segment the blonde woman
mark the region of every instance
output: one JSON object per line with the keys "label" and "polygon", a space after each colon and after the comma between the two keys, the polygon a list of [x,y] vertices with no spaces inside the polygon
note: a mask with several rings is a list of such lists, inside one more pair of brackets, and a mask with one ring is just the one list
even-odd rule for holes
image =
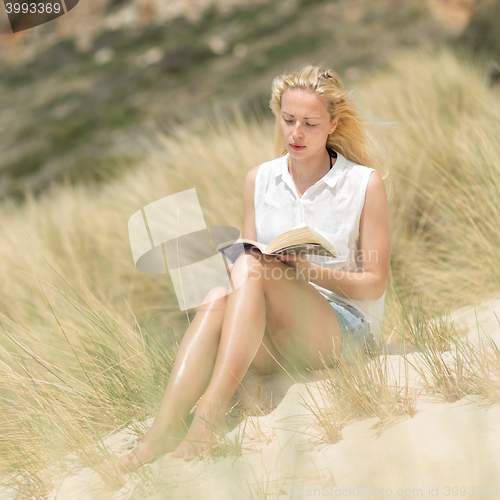
{"label": "blonde woman", "polygon": [[[248,251],[240,255],[231,270],[232,279],[240,286],[230,294],[225,288],[212,289],[209,302],[199,308],[183,339],[158,413],[151,428],[133,450],[121,458],[121,463],[128,468],[150,462],[165,453],[172,452],[172,456],[189,460],[207,448],[211,430],[224,427],[226,408],[247,369],[259,374],[268,374],[281,369],[321,368],[324,361],[331,365],[341,353],[373,347],[378,340],[390,262],[390,239],[387,200],[384,182],[375,168],[365,141],[363,124],[336,74],[323,68],[307,65],[292,73],[277,77],[273,83],[270,106],[276,117],[277,158],[250,169],[245,178],[243,194],[244,216],[243,237],[267,243],[286,230],[305,224],[320,232],[340,250],[339,260],[334,261],[318,256],[308,258],[288,256],[265,258],[259,251]],[[191,425],[186,433],[184,420],[199,399]]]}

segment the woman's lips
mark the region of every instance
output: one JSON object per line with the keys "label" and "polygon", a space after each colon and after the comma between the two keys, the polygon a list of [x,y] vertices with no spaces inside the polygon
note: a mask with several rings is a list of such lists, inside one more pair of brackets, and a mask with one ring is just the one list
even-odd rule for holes
{"label": "woman's lips", "polygon": [[305,146],[298,146],[291,144],[290,145],[292,149],[297,151],[301,150],[305,148]]}

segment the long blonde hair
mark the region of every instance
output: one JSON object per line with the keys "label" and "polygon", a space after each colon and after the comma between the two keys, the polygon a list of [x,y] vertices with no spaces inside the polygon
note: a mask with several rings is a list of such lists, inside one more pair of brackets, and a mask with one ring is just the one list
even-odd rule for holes
{"label": "long blonde hair", "polygon": [[338,125],[333,133],[328,136],[326,146],[340,153],[349,160],[355,163],[376,169],[384,179],[388,174],[380,165],[374,153],[367,143],[365,133],[368,123],[362,119],[351,101],[347,92],[343,90],[343,86],[337,74],[320,66],[313,66],[307,63],[291,74],[283,74],[274,79],[272,85],[272,93],[269,105],[276,118],[275,132],[276,140],[275,147],[277,156],[283,156],[287,151],[283,142],[280,126],[281,100],[284,92],[290,89],[300,89],[309,90],[324,99],[328,106],[328,110],[332,120],[339,119]]}

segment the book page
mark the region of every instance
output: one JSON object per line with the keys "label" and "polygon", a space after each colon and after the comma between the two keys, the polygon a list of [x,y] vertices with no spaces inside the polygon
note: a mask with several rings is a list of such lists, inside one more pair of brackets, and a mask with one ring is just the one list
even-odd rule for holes
{"label": "book page", "polygon": [[304,253],[311,255],[323,256],[331,258],[335,258],[336,257],[326,249],[319,244],[311,243],[304,244],[299,244],[291,245],[284,247],[279,251],[275,252],[278,256],[279,254],[298,255]]}

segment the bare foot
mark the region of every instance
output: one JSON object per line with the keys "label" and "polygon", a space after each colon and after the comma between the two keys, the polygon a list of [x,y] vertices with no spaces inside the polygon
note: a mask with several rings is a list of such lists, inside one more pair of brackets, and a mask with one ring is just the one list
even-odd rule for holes
{"label": "bare foot", "polygon": [[221,435],[223,435],[227,429],[224,419],[220,419],[210,422],[203,413],[200,415],[195,415],[194,419],[185,437],[172,454],[172,458],[182,458],[186,461],[190,461],[202,452],[215,445]]}
{"label": "bare foot", "polygon": [[161,456],[174,450],[179,444],[185,432],[182,431],[183,426],[182,421],[175,425],[167,426],[155,422],[142,438],[135,448],[126,454],[122,455],[119,460],[121,466],[128,470],[136,469],[145,464],[151,463]]}

